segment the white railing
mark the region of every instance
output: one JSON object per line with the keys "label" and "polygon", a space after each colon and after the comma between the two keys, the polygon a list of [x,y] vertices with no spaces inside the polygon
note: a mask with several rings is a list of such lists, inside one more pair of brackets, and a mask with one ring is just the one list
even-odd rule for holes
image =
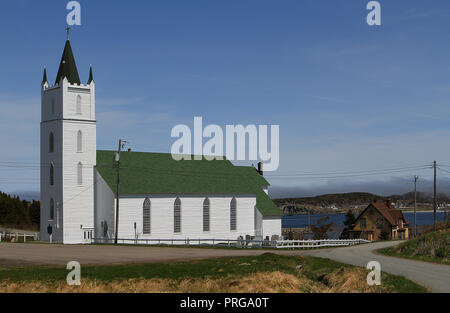
{"label": "white railing", "polygon": [[329,247],[348,246],[372,242],[364,239],[325,239],[323,240],[283,240],[277,241],[277,248],[312,248]]}
{"label": "white railing", "polygon": [[15,232],[0,232],[0,242],[4,241],[6,238],[10,239],[14,239],[13,242],[17,242],[18,240],[23,238],[23,242],[26,243],[27,241],[27,237],[30,238],[34,238],[32,239],[36,241],[40,239],[39,238],[38,234],[33,234],[35,235],[30,234]]}
{"label": "white railing", "polygon": [[[248,240],[244,239],[240,240],[226,239],[141,239],[132,239],[118,238],[118,244],[139,245],[174,245],[197,246],[235,247],[240,248],[304,248],[336,247],[339,246],[348,246],[371,242],[372,241],[361,239],[341,239],[311,240]],[[114,244],[114,238],[93,238],[91,243],[100,244]]]}

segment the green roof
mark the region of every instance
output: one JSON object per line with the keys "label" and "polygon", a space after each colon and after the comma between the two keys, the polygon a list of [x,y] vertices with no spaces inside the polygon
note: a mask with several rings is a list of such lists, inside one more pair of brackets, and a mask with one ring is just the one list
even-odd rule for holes
{"label": "green roof", "polygon": [[59,83],[62,78],[66,77],[68,81],[72,84],[76,84],[80,85],[81,84],[80,80],[72,50],[69,39],[67,40],[65,46],[57,75],[55,84]]}
{"label": "green roof", "polygon": [[[281,212],[268,196],[261,188],[270,184],[252,167],[235,166],[228,160],[185,160],[177,161],[173,159],[171,154],[165,153],[121,152],[120,182],[120,193],[128,195],[159,194],[217,194],[256,195],[257,209],[265,216],[281,216]],[[106,151],[98,150],[97,155],[97,170],[115,194],[117,186],[116,181],[117,177],[116,162],[114,162],[114,151]]]}

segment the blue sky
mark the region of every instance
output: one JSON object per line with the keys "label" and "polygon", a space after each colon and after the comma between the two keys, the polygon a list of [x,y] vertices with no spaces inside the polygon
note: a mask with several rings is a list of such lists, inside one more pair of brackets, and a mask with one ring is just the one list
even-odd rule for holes
{"label": "blue sky", "polygon": [[[449,2],[445,0],[425,1],[380,1],[382,9],[382,26],[370,28],[366,22],[366,0],[336,1],[195,0],[185,1],[100,1],[82,1],[82,25],[71,30],[71,41],[82,82],[88,80],[89,64],[93,64],[97,95],[98,149],[115,149],[119,137],[129,139],[133,150],[169,152],[174,139],[170,138],[171,128],[180,123],[192,125],[194,116],[202,116],[205,124],[280,124],[280,169],[272,175],[288,173],[349,171],[388,168],[427,164],[433,161],[450,164],[450,61]],[[57,0],[35,1],[18,0],[1,3],[0,16],[0,68],[0,139],[3,143],[0,161],[39,162],[40,86],[43,67],[47,66],[49,80],[54,81],[65,41],[66,1]],[[296,194],[335,191],[368,191],[388,193],[391,185],[393,192],[409,190],[412,175],[417,174],[428,179],[433,172],[425,171],[341,179],[269,178],[275,190],[291,190]],[[0,191],[38,191],[39,173],[37,169],[0,168]]]}

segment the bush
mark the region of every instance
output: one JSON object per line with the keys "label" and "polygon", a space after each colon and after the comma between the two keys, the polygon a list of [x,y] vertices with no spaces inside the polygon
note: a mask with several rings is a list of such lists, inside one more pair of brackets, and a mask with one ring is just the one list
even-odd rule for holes
{"label": "bush", "polygon": [[390,238],[390,234],[388,232],[384,231],[383,230],[380,234],[379,239],[382,240],[389,240]]}

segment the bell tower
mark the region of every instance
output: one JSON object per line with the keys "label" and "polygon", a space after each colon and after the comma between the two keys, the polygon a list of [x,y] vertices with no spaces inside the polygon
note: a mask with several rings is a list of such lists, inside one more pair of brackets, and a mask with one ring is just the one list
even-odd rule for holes
{"label": "bell tower", "polygon": [[81,83],[69,38],[67,38],[54,85],[50,85],[47,79],[47,71],[45,67],[41,89],[40,164],[40,199],[41,203],[40,228],[41,240],[49,241],[51,236],[53,242],[67,243],[72,244],[89,242],[93,235],[94,219],[94,167],[96,163],[96,131],[95,108],[95,85],[91,66],[88,80],[85,85]]}

